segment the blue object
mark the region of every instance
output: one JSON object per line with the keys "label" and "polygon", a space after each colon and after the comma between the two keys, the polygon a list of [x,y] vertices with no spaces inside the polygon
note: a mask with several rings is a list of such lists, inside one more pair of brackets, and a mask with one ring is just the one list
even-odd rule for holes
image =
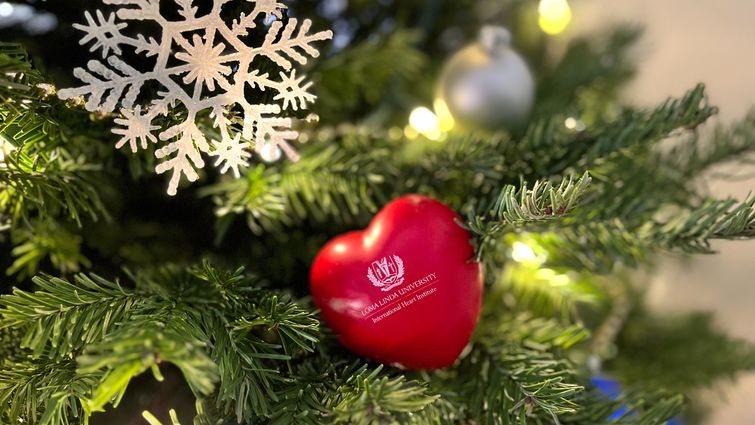
{"label": "blue object", "polygon": [[[619,382],[613,379],[601,376],[594,376],[590,378],[590,383],[610,400],[615,400],[620,396],[622,391]],[[626,415],[628,411],[628,407],[621,407],[609,416],[608,419],[618,419]],[[678,418],[674,418],[669,420],[666,425],[684,425]]]}
{"label": "blue object", "polygon": [[[621,394],[621,385],[615,380],[600,376],[595,376],[590,378],[591,384],[609,399],[614,400],[618,398]],[[628,408],[626,407],[622,407],[609,416],[608,419],[618,419],[626,415]]]}

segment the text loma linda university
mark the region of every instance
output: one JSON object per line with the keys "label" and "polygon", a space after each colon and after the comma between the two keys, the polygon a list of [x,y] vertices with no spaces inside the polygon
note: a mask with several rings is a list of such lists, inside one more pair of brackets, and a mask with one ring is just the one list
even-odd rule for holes
{"label": "text loma linda university", "polygon": [[[363,317],[368,317],[382,308],[394,304],[396,305],[372,318],[373,324],[389,316],[419,300],[436,292],[438,288],[430,288],[424,291],[418,292],[423,287],[437,281],[437,273],[431,273],[406,285],[364,308],[360,312]],[[411,298],[399,299],[413,293],[416,292]]]}

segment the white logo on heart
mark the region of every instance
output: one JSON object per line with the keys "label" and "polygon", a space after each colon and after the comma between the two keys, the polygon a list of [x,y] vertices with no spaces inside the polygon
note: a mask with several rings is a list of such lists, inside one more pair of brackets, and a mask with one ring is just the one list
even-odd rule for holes
{"label": "white logo on heart", "polygon": [[368,269],[367,276],[373,285],[379,288],[383,291],[388,291],[404,282],[404,267],[402,259],[395,254],[390,256],[386,256],[379,260],[373,261],[371,265]]}

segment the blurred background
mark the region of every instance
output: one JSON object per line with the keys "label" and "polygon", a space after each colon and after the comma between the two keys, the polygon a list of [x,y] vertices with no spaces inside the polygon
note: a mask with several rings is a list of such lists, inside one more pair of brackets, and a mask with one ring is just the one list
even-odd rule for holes
{"label": "blurred background", "polygon": [[[746,0],[670,0],[658,1],[648,0],[618,1],[582,0],[573,2],[573,22],[564,33],[565,38],[591,32],[619,21],[641,23],[647,29],[639,47],[638,74],[625,93],[626,99],[638,105],[651,106],[699,82],[705,82],[712,102],[720,107],[719,120],[725,123],[742,118],[755,105],[755,46],[755,2]],[[713,245],[721,254],[713,256],[697,256],[690,260],[668,258],[657,271],[648,301],[657,309],[672,310],[697,309],[715,311],[718,323],[733,335],[755,342],[755,284],[755,241],[743,242],[720,242]],[[709,392],[714,410],[706,422],[714,425],[755,423],[755,411],[751,402],[755,399],[755,375],[751,374],[739,380],[735,386],[722,390],[728,396],[724,403],[716,403],[714,391]],[[742,199],[754,190],[755,180],[724,181],[713,175],[709,177],[710,189],[721,196],[729,195]]]}

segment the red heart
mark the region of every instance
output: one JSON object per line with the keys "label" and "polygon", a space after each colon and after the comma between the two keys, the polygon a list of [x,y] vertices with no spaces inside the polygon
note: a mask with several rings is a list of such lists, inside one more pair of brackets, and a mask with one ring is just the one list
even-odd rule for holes
{"label": "red heart", "polygon": [[366,230],[347,233],[332,240],[320,251],[312,266],[310,283],[314,301],[321,311],[323,318],[345,346],[357,353],[377,361],[413,369],[433,369],[451,365],[468,343],[480,313],[483,279],[482,266],[472,260],[474,250],[470,243],[470,234],[455,221],[459,218],[450,208],[435,200],[417,195],[408,195],[391,202],[378,213]]}

